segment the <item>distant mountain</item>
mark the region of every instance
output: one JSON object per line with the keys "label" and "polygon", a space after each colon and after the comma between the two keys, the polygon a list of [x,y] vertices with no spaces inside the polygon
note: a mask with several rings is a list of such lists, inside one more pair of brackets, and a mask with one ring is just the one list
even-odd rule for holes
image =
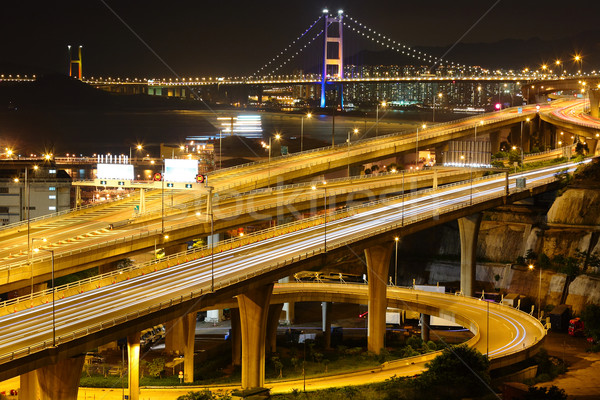
{"label": "distant mountain", "polygon": [[[539,68],[542,63],[547,63],[550,69],[555,69],[555,60],[560,59],[567,71],[575,71],[573,56],[576,53],[583,55],[583,67],[585,71],[600,70],[600,29],[581,33],[570,37],[554,40],[542,40],[538,38],[533,38],[525,40],[515,39],[508,39],[493,43],[458,43],[444,59],[464,64],[480,66],[487,69],[499,68],[519,70],[526,67],[532,68]],[[413,58],[400,55],[392,50],[383,50],[381,51],[364,51],[347,58],[344,62],[366,65],[426,65]],[[438,57],[444,54],[451,46],[433,47],[415,46],[415,49]]]}

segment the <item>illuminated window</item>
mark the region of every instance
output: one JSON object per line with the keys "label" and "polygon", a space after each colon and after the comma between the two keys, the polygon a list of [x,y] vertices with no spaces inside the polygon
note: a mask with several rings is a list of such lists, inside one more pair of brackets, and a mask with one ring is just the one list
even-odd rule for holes
{"label": "illuminated window", "polygon": [[49,187],[49,189],[47,190],[52,191],[56,191],[56,187]]}
{"label": "illuminated window", "polygon": [[52,211],[56,211],[56,206],[49,206],[49,210]]}
{"label": "illuminated window", "polygon": [[49,195],[48,199],[49,198],[51,200],[52,200],[56,199],[56,195]]}

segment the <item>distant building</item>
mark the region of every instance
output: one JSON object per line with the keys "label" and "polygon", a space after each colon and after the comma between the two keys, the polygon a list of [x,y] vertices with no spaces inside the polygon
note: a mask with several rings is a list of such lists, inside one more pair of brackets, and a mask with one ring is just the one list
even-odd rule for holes
{"label": "distant building", "polygon": [[[40,167],[35,171],[32,164],[16,166],[12,162],[8,169],[6,164],[0,171],[0,225],[6,225],[24,220],[70,209],[71,203],[71,178],[64,170],[58,170],[54,167]],[[25,176],[25,168],[28,168],[27,180]]]}

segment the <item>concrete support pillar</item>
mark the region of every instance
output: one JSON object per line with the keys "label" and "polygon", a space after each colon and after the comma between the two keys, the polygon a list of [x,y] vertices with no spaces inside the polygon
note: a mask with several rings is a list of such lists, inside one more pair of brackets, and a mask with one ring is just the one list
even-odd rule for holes
{"label": "concrete support pillar", "polygon": [[596,89],[591,89],[587,92],[589,93],[590,107],[590,116],[594,118],[600,118],[600,90]]}
{"label": "concrete support pillar", "polygon": [[498,153],[500,150],[500,144],[501,132],[499,131],[493,131],[495,132],[490,132],[489,136],[491,145],[491,153],[494,154]]}
{"label": "concrete support pillar", "polygon": [[166,322],[165,327],[165,352],[170,353],[183,354],[185,348],[184,343],[184,329],[183,318],[176,318],[176,319]]}
{"label": "concrete support pillar", "polygon": [[242,338],[242,388],[247,389],[263,387],[264,383],[265,357],[265,348],[266,328],[270,299],[274,285],[270,284],[265,286],[248,290],[243,294],[237,296],[240,313],[240,317]]}
{"label": "concrete support pillar", "polygon": [[[81,192],[81,188],[80,186],[76,186],[76,191],[75,208],[78,209],[82,204]],[[80,177],[81,180],[84,177]]]}
{"label": "concrete support pillar", "polygon": [[82,356],[66,359],[55,364],[43,367],[20,376],[20,386],[19,399],[26,400],[77,400],[78,394],[79,382],[85,358],[82,354]]}
{"label": "concrete support pillar", "polygon": [[420,316],[421,328],[421,339],[425,342],[429,341],[430,339],[430,315],[425,314],[421,314]]}
{"label": "concrete support pillar", "polygon": [[275,353],[277,350],[276,343],[277,329],[279,325],[283,304],[273,304],[269,306],[266,331],[267,337],[267,350],[271,353]]}
{"label": "concrete support pillar", "polygon": [[328,302],[321,302],[322,310],[322,329],[324,336],[324,346],[327,350],[331,348],[331,319],[330,317],[331,313],[331,309],[332,303]]}
{"label": "concrete support pillar", "polygon": [[477,241],[482,215],[480,212],[472,215],[458,219],[461,247],[461,291],[466,296],[474,296],[474,287],[476,275],[476,261]]}
{"label": "concrete support pillar", "polygon": [[443,165],[445,162],[445,155],[448,150],[448,142],[444,142],[446,143],[437,144],[435,148],[435,156],[436,164],[439,165]]}
{"label": "concrete support pillar", "polygon": [[215,324],[220,322],[224,319],[223,310],[219,309],[215,309],[217,310],[208,310],[206,315],[205,322],[209,322]]}
{"label": "concrete support pillar", "polygon": [[433,180],[432,187],[433,189],[437,189],[438,187],[438,172],[437,168],[434,168],[433,173]]}
{"label": "concrete support pillar", "polygon": [[367,265],[368,283],[368,350],[373,352],[379,354],[384,345],[387,302],[387,288],[389,268],[393,245],[388,243],[373,246],[365,250],[365,256]]}
{"label": "concrete support pillar", "polygon": [[132,400],[139,400],[139,394],[140,390],[139,386],[140,376],[140,331],[127,337],[128,361],[128,377],[129,399]]}
{"label": "concrete support pillar", "polygon": [[139,211],[140,213],[144,213],[146,210],[146,206],[145,208],[146,203],[145,198],[145,189],[141,188],[140,189],[140,196]]}
{"label": "concrete support pillar", "polygon": [[238,308],[230,308],[231,316],[231,334],[230,338],[232,346],[232,365],[237,366],[241,366],[242,345],[241,336],[240,313]]}
{"label": "concrete support pillar", "polygon": [[[287,303],[283,303],[283,309],[282,307],[283,312],[282,317],[281,319],[283,323],[288,324],[293,324],[294,320],[294,308],[295,304],[294,302],[291,302]],[[281,279],[280,278],[279,283],[287,283],[290,281],[290,277],[285,277]]]}
{"label": "concrete support pillar", "polygon": [[192,383],[194,380],[194,351],[196,327],[196,319],[197,313],[193,312],[186,315],[182,318],[183,326],[183,331],[184,339],[183,337],[184,351],[184,383]]}

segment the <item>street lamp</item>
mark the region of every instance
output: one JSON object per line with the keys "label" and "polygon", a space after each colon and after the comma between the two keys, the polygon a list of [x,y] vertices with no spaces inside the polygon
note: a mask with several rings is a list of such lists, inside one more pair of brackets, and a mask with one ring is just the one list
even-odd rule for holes
{"label": "street lamp", "polygon": [[[418,150],[419,138],[419,127],[417,127],[416,136],[416,144],[415,163],[415,170],[418,170],[418,164],[419,158],[418,154],[419,154]],[[422,130],[426,129],[426,124],[422,124],[421,129],[422,127]]]}
{"label": "street lamp", "polygon": [[[540,318],[541,298],[541,289],[542,273],[542,269],[540,265],[539,267],[539,275],[538,294],[538,314],[537,318],[539,319]],[[534,270],[535,268],[534,264],[529,264],[528,268],[530,269],[528,270]]]}
{"label": "street lamp", "polygon": [[377,103],[376,112],[376,138],[378,135],[378,130],[379,116],[378,118],[379,112],[379,108],[381,104],[382,109],[383,107],[384,109],[387,105],[386,101],[382,101],[380,104],[379,102]]}
{"label": "street lamp", "polygon": [[[521,132],[520,130],[521,138],[521,146],[520,144],[521,150],[521,164],[522,166],[524,162],[524,158],[523,141],[523,121],[521,121]],[[530,122],[530,118],[526,118],[526,122]]]}
{"label": "street lamp", "polygon": [[[141,151],[143,148],[144,147],[140,144],[138,144],[135,146],[136,152]],[[135,147],[129,147],[129,158],[130,162],[132,158],[132,149]]]}
{"label": "street lamp", "polygon": [[470,172],[470,203],[472,206],[473,202],[473,179],[472,172],[474,161],[474,154],[476,146],[477,140],[477,129],[478,125],[483,125],[484,121],[482,120],[478,122],[480,123],[475,125],[474,130],[474,140],[473,145],[471,149]]}
{"label": "street lamp", "polygon": [[394,239],[395,243],[395,274],[394,285],[397,286],[397,278],[398,260],[398,249],[399,237],[395,237]]}
{"label": "street lamp", "polygon": [[[328,212],[327,205],[327,186],[326,188],[327,182],[325,181],[322,182],[323,186],[322,188],[324,191],[324,209],[325,213],[324,220],[324,250],[326,253],[327,249],[327,243],[326,239],[327,227],[326,222],[327,224],[327,210]],[[314,185],[310,188],[313,190],[316,190],[318,186]]]}
{"label": "street lamp", "polygon": [[[270,183],[271,165],[271,156],[272,142],[272,138],[273,137],[269,136],[268,153],[268,188],[270,188]],[[276,140],[280,140],[281,139],[281,135],[278,133],[276,133],[275,138]]]}
{"label": "street lamp", "polygon": [[575,54],[573,58],[576,64],[579,64],[579,70],[578,72],[581,76],[582,72],[582,63],[583,61],[581,55],[577,54]]}
{"label": "street lamp", "polygon": [[301,119],[301,153],[303,150],[303,141],[304,123],[304,118],[310,119],[312,116],[312,114],[310,113],[306,113],[308,114],[302,116]]}
{"label": "street lamp", "polygon": [[[37,248],[33,251],[37,252],[41,250],[46,251],[51,253],[51,277],[52,299],[52,327],[53,347],[56,347],[56,332],[55,309],[55,282],[54,275],[55,267],[54,269],[55,264],[54,249],[39,249]],[[45,241],[47,239],[42,239]]]}
{"label": "street lamp", "polygon": [[304,347],[303,354],[303,366],[302,370],[303,374],[303,391],[306,392],[306,375],[305,371],[306,353],[306,335],[304,331],[301,331],[301,332],[303,336],[303,343]]}
{"label": "street lamp", "polygon": [[[435,122],[435,95],[433,98],[433,109],[432,122]],[[443,93],[438,93],[437,97],[440,99],[440,106],[441,104],[441,99],[443,95],[441,94]]]}
{"label": "street lamp", "polygon": [[353,131],[348,131],[347,146],[347,161],[348,177],[350,177],[350,167],[349,158],[350,150],[351,136],[351,132],[352,132],[356,135],[358,134],[359,130],[356,128],[354,128]]}
{"label": "street lamp", "polygon": [[33,296],[34,291],[33,286],[34,285],[33,278],[33,263],[31,259],[32,255],[32,251],[36,252],[39,251],[32,247],[35,240],[37,240],[45,242],[48,240],[45,238],[32,238],[31,241],[28,241],[28,245],[31,244],[30,248],[33,251],[28,250],[30,269],[30,273],[31,289],[30,294],[32,298]]}

